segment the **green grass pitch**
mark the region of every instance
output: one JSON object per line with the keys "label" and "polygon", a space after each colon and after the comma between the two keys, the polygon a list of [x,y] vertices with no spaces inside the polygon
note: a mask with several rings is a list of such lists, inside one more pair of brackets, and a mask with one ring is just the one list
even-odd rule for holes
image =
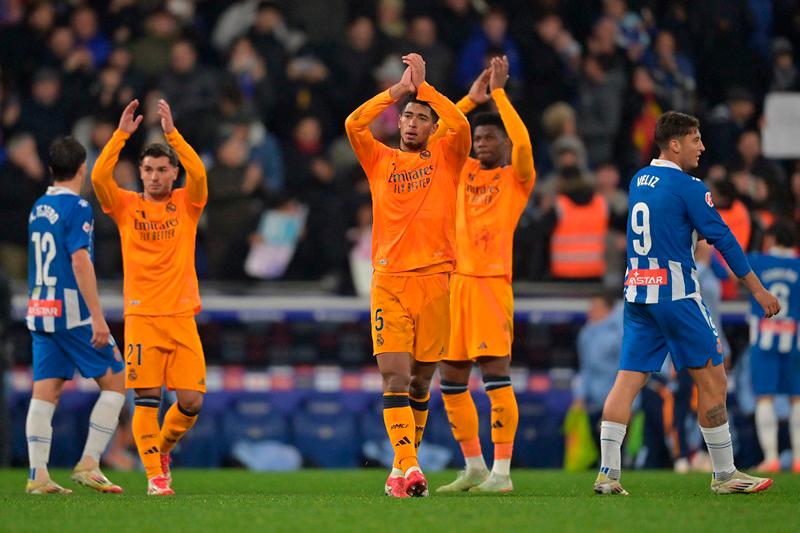
{"label": "green grass pitch", "polygon": [[[570,474],[557,471],[519,470],[512,472],[516,491],[505,495],[433,495],[426,499],[395,500],[381,495],[386,473],[380,470],[307,470],[290,473],[253,473],[236,470],[193,470],[176,468],[173,472],[176,497],[146,497],[143,473],[107,473],[127,490],[124,495],[101,495],[69,482],[67,471],[52,471],[53,479],[75,490],[72,496],[30,496],[23,493],[26,470],[0,470],[0,531],[115,531],[222,531],[230,533],[249,531],[377,531],[383,533],[403,531],[478,531],[496,533],[515,531],[664,531],[687,533],[703,531],[800,531],[799,499],[800,477],[782,473],[768,492],[754,495],[715,496],[708,490],[709,476],[697,474],[683,476],[667,472],[625,472],[623,482],[632,496],[595,496],[591,490],[594,472]],[[432,488],[452,480],[454,471],[429,475]]]}

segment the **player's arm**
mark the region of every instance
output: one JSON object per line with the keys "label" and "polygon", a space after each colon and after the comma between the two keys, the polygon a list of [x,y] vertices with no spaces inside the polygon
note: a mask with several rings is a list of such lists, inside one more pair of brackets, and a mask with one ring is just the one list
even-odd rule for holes
{"label": "player's arm", "polygon": [[415,88],[411,80],[411,69],[406,68],[401,80],[389,89],[380,93],[363,104],[353,111],[345,120],[345,127],[346,133],[357,158],[365,169],[371,168],[380,150],[380,144],[374,137],[369,127],[372,121],[391,105],[398,100],[414,92]]}
{"label": "player's arm", "polygon": [[202,208],[207,203],[208,191],[206,170],[200,157],[195,151],[185,140],[175,127],[170,107],[164,99],[160,99],[158,103],[158,112],[160,117],[162,129],[168,142],[175,150],[181,163],[186,171],[186,187],[188,202],[197,207]]}
{"label": "player's arm", "polygon": [[[485,104],[489,99],[488,86],[491,69],[487,68],[475,79],[467,95],[463,97],[456,103],[456,107],[466,116],[479,106]],[[439,127],[430,138],[430,142],[432,143],[443,137],[447,132],[450,129],[445,120],[440,117]]]}
{"label": "player's arm", "polygon": [[442,142],[446,143],[456,155],[456,167],[460,170],[469,154],[471,146],[471,134],[469,122],[459,108],[450,100],[438,92],[429,84],[425,80],[425,63],[420,55],[413,53],[402,57],[404,62],[410,67],[412,80],[417,89],[417,99],[428,102],[448,128]]}
{"label": "player's arm", "polygon": [[91,179],[95,194],[103,209],[107,213],[113,212],[116,208],[121,196],[121,191],[114,180],[113,173],[121,151],[130,135],[134,133],[143,119],[143,114],[135,118],[135,111],[140,103],[135,99],[126,106],[121,116],[118,127],[98,157],[92,171]]}
{"label": "player's arm", "polygon": [[714,246],[722,255],[731,270],[751,292],[764,310],[766,317],[772,317],[780,311],[780,306],[776,298],[767,291],[752,270],[745,254],[732,232],[722,219],[713,204],[710,193],[703,183],[698,180],[684,190],[683,197],[686,202],[689,215],[691,222],[710,244]]}
{"label": "player's arm", "polygon": [[109,341],[109,329],[104,317],[98,293],[95,270],[88,250],[92,244],[92,237],[94,222],[91,206],[84,200],[80,200],[73,211],[69,213],[65,227],[65,239],[67,250],[70,253],[72,268],[79,290],[91,315],[92,338],[91,342],[94,347],[101,348],[107,345]]}
{"label": "player's arm", "polygon": [[96,348],[101,348],[109,344],[110,331],[103,314],[98,291],[94,266],[86,248],[82,248],[72,253],[72,268],[78,287],[91,315],[92,338],[90,343]]}
{"label": "player's arm", "polygon": [[523,121],[512,105],[506,94],[504,87],[509,77],[508,73],[509,65],[507,56],[500,58],[496,57],[491,60],[491,73],[489,83],[491,94],[512,144],[511,165],[521,182],[526,183],[532,188],[536,178],[531,141],[529,133]]}

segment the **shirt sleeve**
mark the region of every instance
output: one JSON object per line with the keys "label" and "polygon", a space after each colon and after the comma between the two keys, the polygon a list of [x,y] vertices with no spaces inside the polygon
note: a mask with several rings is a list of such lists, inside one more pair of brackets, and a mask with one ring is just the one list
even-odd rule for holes
{"label": "shirt sleeve", "polygon": [[[478,106],[467,96],[465,96],[455,104],[456,106],[465,116],[474,110]],[[430,137],[429,143],[432,143],[444,137],[450,128],[444,119],[440,117],[439,126],[434,134]]]}
{"label": "shirt sleeve", "polygon": [[714,206],[710,191],[700,180],[693,180],[689,187],[682,188],[682,195],[685,202],[691,222],[701,235],[720,252],[736,276],[741,278],[747,275],[751,269],[744,252],[731,231],[725,223]]}
{"label": "shirt sleeve", "polygon": [[192,147],[188,144],[176,128],[170,133],[165,135],[168,142],[175,150],[181,163],[186,171],[186,199],[187,203],[196,208],[202,209],[207,203],[208,195],[207,174],[202,160]]}
{"label": "shirt sleeve", "polygon": [[91,205],[85,200],[81,199],[76,203],[69,216],[66,222],[65,229],[65,244],[70,255],[81,249],[91,249],[92,240],[94,225],[94,220]]}
{"label": "shirt sleeve", "polygon": [[512,144],[511,166],[521,182],[526,183],[531,190],[535,183],[536,176],[533,156],[532,145],[529,133],[523,121],[510,102],[504,89],[499,88],[492,91],[491,94]]}
{"label": "shirt sleeve", "polygon": [[369,128],[370,123],[395,101],[387,90],[375,96],[354,110],[345,120],[345,127],[346,133],[357,158],[361,164],[369,180],[372,180],[371,174],[382,150],[382,144],[375,139]]}
{"label": "shirt sleeve", "polygon": [[113,172],[119,158],[120,153],[130,135],[118,129],[113,134],[98,157],[92,170],[91,179],[95,194],[104,212],[110,214],[114,213],[122,203],[123,192],[116,183],[113,176]]}

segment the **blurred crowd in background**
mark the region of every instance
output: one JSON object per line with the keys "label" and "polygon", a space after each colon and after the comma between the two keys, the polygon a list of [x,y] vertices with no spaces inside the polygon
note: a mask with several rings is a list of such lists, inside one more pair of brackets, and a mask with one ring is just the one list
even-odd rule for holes
{"label": "blurred crowd in background", "polygon": [[[330,290],[351,294],[368,274],[371,210],[368,185],[344,135],[343,120],[357,105],[396,82],[404,71],[399,55],[414,50],[426,58],[428,82],[455,101],[462,97],[491,56],[507,54],[511,65],[508,91],[532,134],[538,178],[537,187],[517,230],[515,256],[516,280],[587,279],[619,284],[623,276],[627,184],[632,173],[656,155],[652,139],[657,116],[669,108],[698,115],[707,150],[696,175],[709,181],[717,205],[745,248],[758,249],[761,231],[777,216],[800,217],[800,168],[794,160],[769,160],[762,154],[763,103],[768,92],[800,90],[796,51],[800,43],[800,2],[796,0],[443,0],[165,1],[108,0],[95,2],[6,0],[0,6],[0,268],[14,279],[26,278],[26,225],[30,205],[48,186],[46,151],[53,138],[71,133],[88,149],[90,167],[115,128],[122,109],[132,98],[139,98],[145,122],[127,144],[114,176],[121,187],[138,191],[138,152],[144,144],[160,138],[156,101],[163,96],[170,102],[178,129],[203,157],[208,170],[209,200],[198,238],[198,270],[201,278],[217,280],[316,280]],[[552,263],[553,238],[566,214],[598,221],[586,230],[603,241],[604,261],[576,272]],[[96,202],[97,272],[102,279],[122,277],[117,231]],[[374,122],[374,135],[389,145],[397,142],[396,107]]]}

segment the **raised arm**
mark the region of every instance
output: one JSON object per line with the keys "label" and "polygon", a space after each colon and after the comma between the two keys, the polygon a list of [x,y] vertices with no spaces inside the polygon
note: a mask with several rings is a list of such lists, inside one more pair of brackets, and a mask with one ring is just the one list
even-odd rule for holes
{"label": "raised arm", "polygon": [[125,142],[138,127],[143,118],[143,114],[135,118],[135,111],[140,103],[135,99],[128,104],[123,112],[117,129],[103,149],[95,163],[92,172],[91,179],[95,194],[105,213],[111,213],[116,209],[121,193],[113,177],[113,171]]}
{"label": "raised arm", "polygon": [[529,184],[532,188],[536,178],[531,141],[529,133],[523,121],[512,105],[505,92],[504,87],[505,83],[508,78],[508,59],[504,56],[500,58],[492,58],[490,82],[491,95],[494,100],[504,125],[512,144],[511,165],[522,182],[534,181]]}
{"label": "raised arm", "polygon": [[[488,86],[491,70],[487,68],[479,75],[473,83],[468,93],[457,102],[456,106],[465,116],[477,107],[486,103],[489,99]],[[431,144],[444,136],[450,128],[444,120],[440,118],[440,123],[439,127],[430,139]]]}
{"label": "raised arm", "polygon": [[373,120],[392,104],[415,90],[411,78],[411,69],[407,67],[400,81],[389,89],[375,96],[354,110],[345,120],[345,129],[349,140],[357,157],[365,169],[372,166],[377,154],[379,144],[370,131],[369,126]]}
{"label": "raised arm", "polygon": [[186,188],[188,201],[195,207],[204,207],[208,198],[207,174],[201,158],[185,140],[175,127],[170,107],[165,100],[161,99],[158,103],[158,111],[161,121],[161,125],[168,143],[174,148],[182,165],[186,171]]}

